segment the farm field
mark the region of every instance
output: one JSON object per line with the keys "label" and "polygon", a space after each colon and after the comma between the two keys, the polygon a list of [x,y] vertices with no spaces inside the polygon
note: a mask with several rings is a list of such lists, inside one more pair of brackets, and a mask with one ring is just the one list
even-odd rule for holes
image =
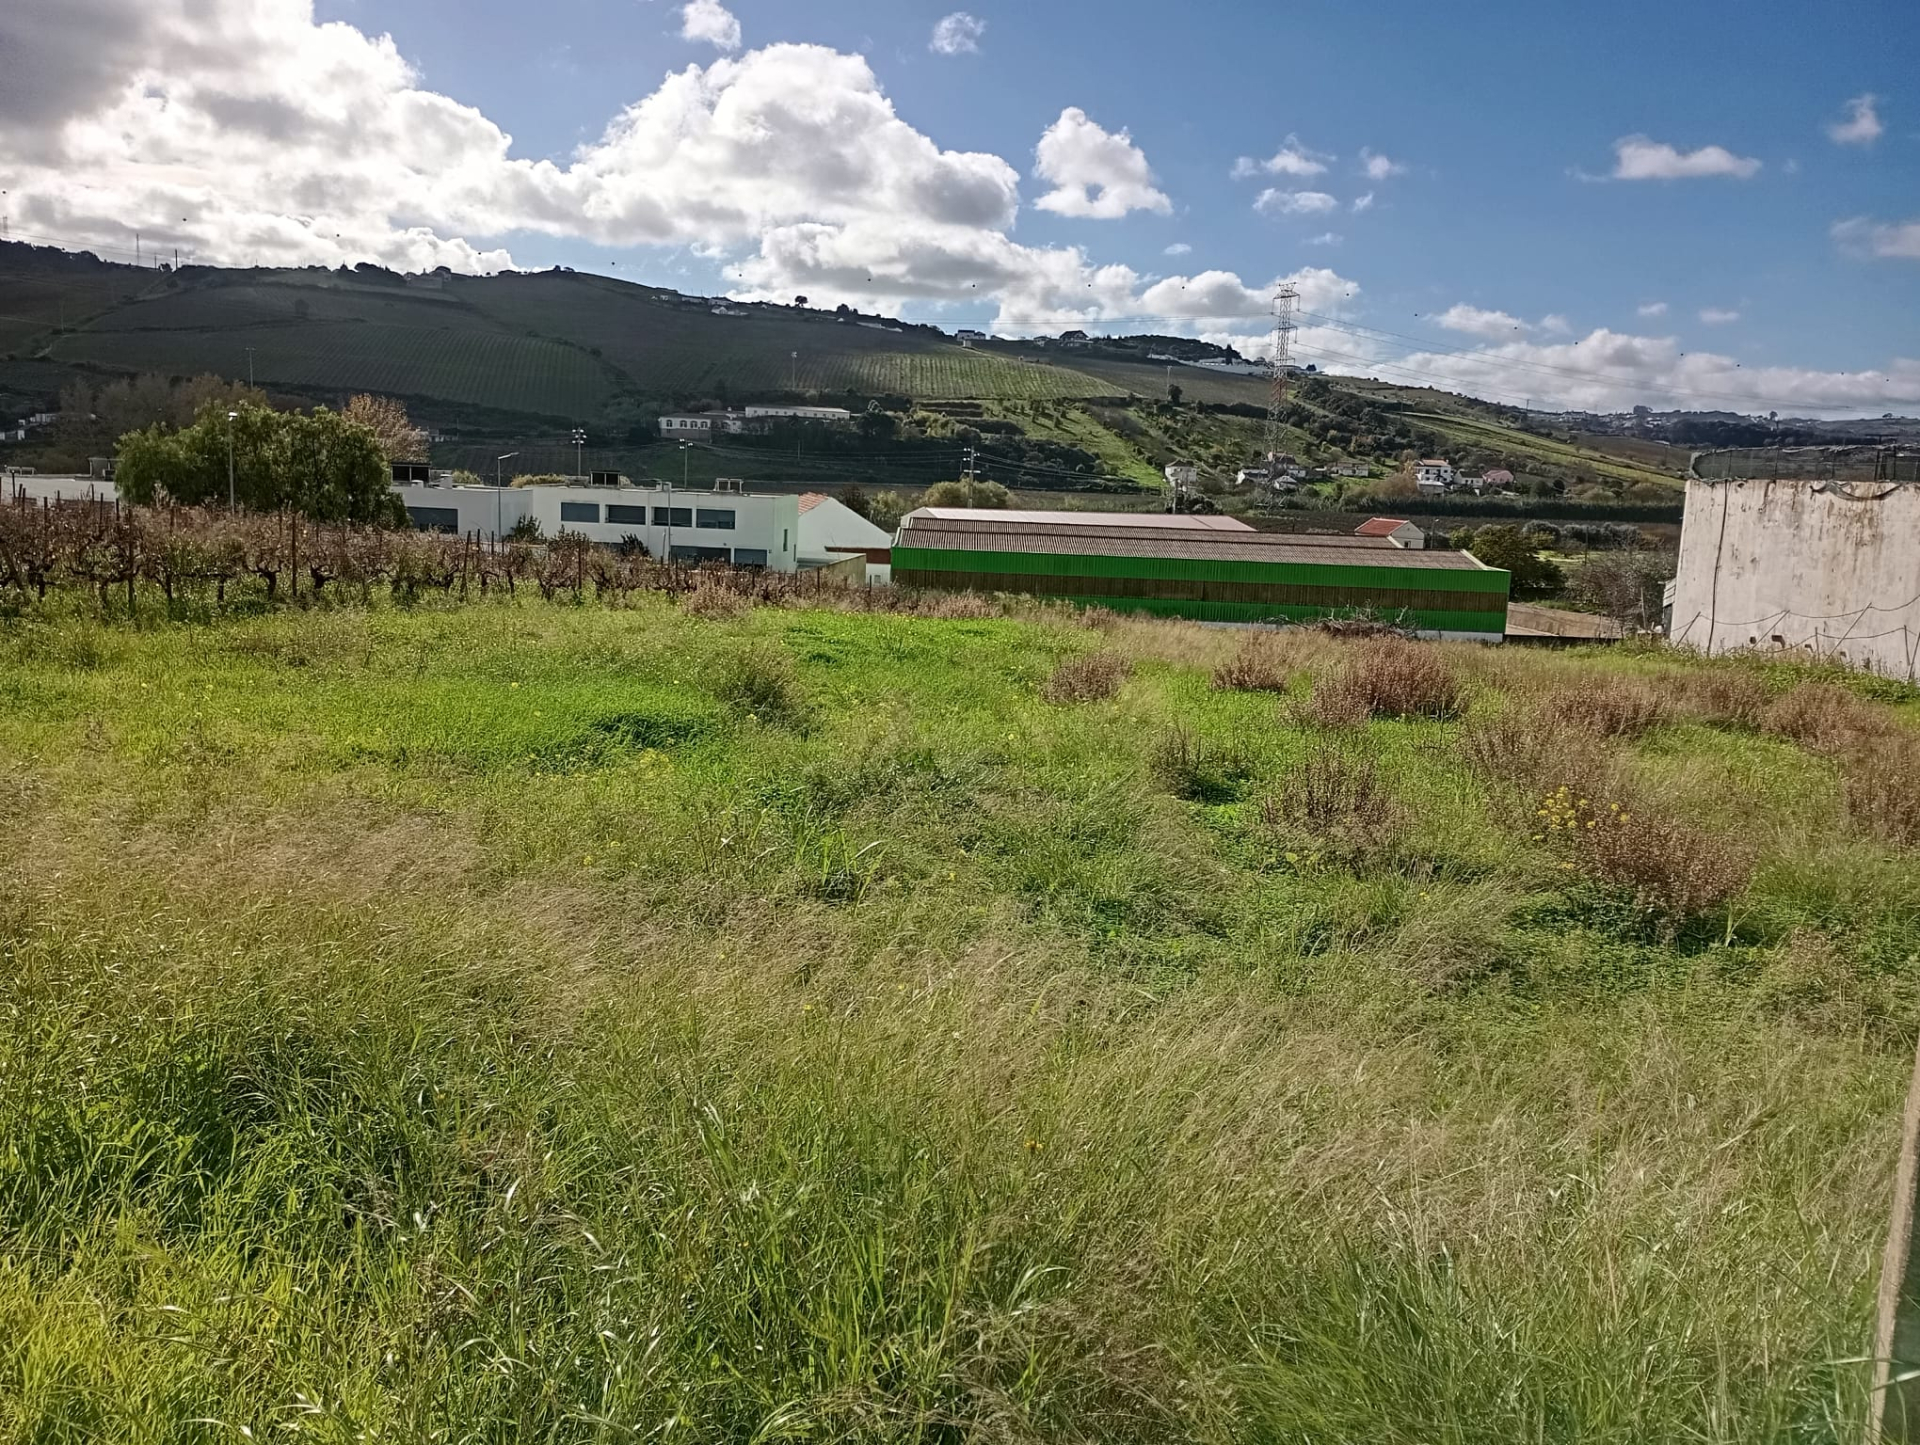
{"label": "farm field", "polygon": [[424,603],[278,610],[236,583],[225,601],[182,595],[180,620],[103,621],[84,586],[0,618],[0,1438],[1164,1440],[1790,1442],[1860,1437],[1878,1253],[1920,993],[1920,823],[1876,760],[1917,746],[1910,695],[1778,664],[1281,638],[945,600],[918,613],[673,604]]}
{"label": "farm field", "polygon": [[254,374],[262,385],[317,388],[331,393],[367,390],[409,398],[430,398],[559,417],[595,415],[613,392],[606,368],[584,351],[552,341],[474,329],[429,329],[401,324],[308,321],[249,326],[243,329],[106,331],[94,329],[60,338],[51,349],[54,358],[170,374],[246,374],[246,348],[252,348]]}

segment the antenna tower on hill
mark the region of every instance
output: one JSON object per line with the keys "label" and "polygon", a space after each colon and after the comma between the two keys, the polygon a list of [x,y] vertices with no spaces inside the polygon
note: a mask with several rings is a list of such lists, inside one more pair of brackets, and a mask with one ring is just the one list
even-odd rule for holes
{"label": "antenna tower on hill", "polygon": [[1299,292],[1290,284],[1282,284],[1276,292],[1273,305],[1275,318],[1271,364],[1271,390],[1266,426],[1266,458],[1270,469],[1276,465],[1281,452],[1282,421],[1291,369],[1290,343],[1295,327],[1293,318]]}

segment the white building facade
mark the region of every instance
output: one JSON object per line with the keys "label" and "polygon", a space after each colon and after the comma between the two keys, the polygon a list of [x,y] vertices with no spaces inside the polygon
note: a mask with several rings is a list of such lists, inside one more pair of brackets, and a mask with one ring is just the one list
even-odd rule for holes
{"label": "white building facade", "polygon": [[691,562],[710,561],[792,572],[798,569],[799,511],[796,497],[644,487],[541,486],[533,487],[440,486],[408,484],[394,487],[416,528],[504,539],[524,522],[531,521],[548,540],[564,530],[610,546],[637,539],[651,555]]}
{"label": "white building facade", "polygon": [[1669,627],[1670,641],[1712,654],[1745,650],[1801,650],[1895,678],[1920,682],[1920,483],[1691,479],[1688,485]]}
{"label": "white building facade", "polygon": [[1439,459],[1423,459],[1415,465],[1415,482],[1418,489],[1425,493],[1441,493],[1449,490],[1454,486],[1456,478],[1455,470],[1447,461]]}

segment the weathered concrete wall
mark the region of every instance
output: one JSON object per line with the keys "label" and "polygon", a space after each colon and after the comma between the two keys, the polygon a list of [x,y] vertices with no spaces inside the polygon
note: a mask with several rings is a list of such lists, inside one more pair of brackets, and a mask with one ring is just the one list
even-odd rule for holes
{"label": "weathered concrete wall", "polygon": [[1672,613],[1671,640],[1714,653],[1745,649],[1803,649],[1897,678],[1920,679],[1920,486],[1911,483],[1690,480],[1688,486]]}

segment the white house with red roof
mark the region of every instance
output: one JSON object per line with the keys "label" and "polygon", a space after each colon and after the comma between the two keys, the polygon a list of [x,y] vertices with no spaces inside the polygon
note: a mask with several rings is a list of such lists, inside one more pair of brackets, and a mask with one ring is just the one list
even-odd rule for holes
{"label": "white house with red roof", "polygon": [[1426,545],[1426,533],[1408,520],[1377,517],[1369,520],[1355,529],[1355,536],[1383,538],[1392,541],[1395,545],[1411,550],[1423,550]]}

